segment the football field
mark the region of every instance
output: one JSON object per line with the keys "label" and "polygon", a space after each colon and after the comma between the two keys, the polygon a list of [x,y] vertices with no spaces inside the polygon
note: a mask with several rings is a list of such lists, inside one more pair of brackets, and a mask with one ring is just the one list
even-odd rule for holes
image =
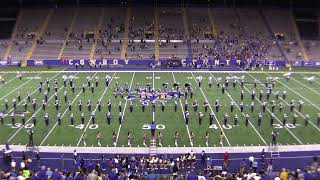
{"label": "football field", "polygon": [[[99,131],[101,135],[101,143],[103,147],[114,146],[113,132],[116,134],[115,147],[128,147],[128,132],[131,132],[132,139],[131,143],[132,147],[143,147],[143,134],[147,131],[147,145],[150,144],[150,124],[153,120],[156,125],[156,135],[161,130],[163,147],[175,147],[174,133],[179,132],[178,146],[206,147],[206,133],[209,134],[209,147],[221,146],[220,141],[220,133],[224,133],[223,146],[262,146],[269,145],[272,139],[271,134],[274,130],[278,133],[277,142],[283,145],[320,144],[320,131],[317,118],[320,111],[320,73],[310,72],[294,72],[288,82],[283,73],[267,71],[247,72],[122,72],[76,72],[54,71],[50,72],[36,71],[22,74],[22,80],[18,79],[15,73],[2,71],[1,75],[5,80],[5,84],[0,84],[0,110],[3,114],[4,123],[0,125],[0,144],[10,143],[16,145],[27,145],[29,136],[27,132],[31,127],[34,132],[34,143],[39,146],[84,146],[84,131],[86,135],[86,146],[98,146],[96,136]],[[148,104],[142,113],[142,100],[135,91],[137,82],[142,87],[149,85],[151,89],[164,89],[164,83],[168,83],[168,91],[172,91],[174,82],[179,82],[181,91],[184,92],[185,84],[189,83],[193,90],[193,97],[172,98],[168,96],[164,98],[157,94],[156,109],[153,113],[151,103],[147,99],[143,101]],[[123,99],[120,95],[114,96],[114,89],[117,83],[123,89],[126,83],[131,89],[131,98],[127,99],[126,92]],[[47,89],[46,81],[47,77],[50,81],[50,92],[48,92],[48,102],[44,111],[41,102],[44,98],[44,93]],[[276,82],[268,101],[267,99],[265,81],[272,82],[272,78]],[[58,99],[60,103],[59,110],[55,108],[54,83],[55,78],[58,82]],[[36,98],[37,106],[35,110],[29,102],[25,111],[24,102],[27,98],[27,93],[31,93],[31,101]],[[87,85],[88,75],[95,86],[95,77],[99,77],[99,86],[94,88],[94,94]],[[271,103],[274,99],[276,103],[274,124],[270,126]],[[112,103],[111,114],[111,123],[107,124],[107,103],[110,98]],[[229,79],[229,85],[224,94],[216,82],[220,80],[220,86],[224,83],[225,79]],[[188,104],[188,110],[190,114],[189,123],[185,123],[184,108],[186,100]],[[72,103],[71,112],[64,101],[64,91],[66,91],[68,100]],[[21,102],[17,101],[17,109],[12,108],[12,99],[18,99],[18,92],[21,96]],[[119,105],[120,101],[123,115],[122,124],[118,122]],[[255,100],[250,99],[255,80],[257,83]],[[240,112],[241,89],[244,93],[243,103],[244,111]],[[75,92],[73,93],[69,85],[71,76],[75,85]],[[213,112],[215,119],[210,126],[209,119],[209,112]],[[93,104],[91,112],[85,106],[89,99]],[[200,108],[195,112],[192,105],[196,99]],[[290,111],[290,103],[293,99],[296,105],[292,113]],[[215,101],[220,100],[221,108],[216,112]],[[198,112],[203,112],[202,124],[198,122]],[[49,125],[45,125],[44,116],[47,112],[49,117]],[[298,109],[298,101],[303,101],[303,106],[300,113]],[[24,112],[26,121],[25,125],[22,124],[21,112]],[[110,86],[105,86],[105,76],[109,76]],[[230,112],[230,102],[235,102],[234,112]],[[80,113],[78,106],[79,99],[83,102],[83,107]],[[85,123],[81,124],[80,116],[83,111],[85,118]],[[207,112],[203,111],[205,100],[209,103]],[[266,110],[263,114],[261,103],[267,102]],[[70,122],[70,113],[74,113],[74,126]],[[56,121],[58,112],[62,118],[61,125]],[[262,113],[262,121],[259,127],[258,120],[258,113]],[[245,120],[246,113],[251,117],[247,127]],[[40,79],[43,83],[42,93],[38,89]],[[101,99],[102,107],[100,112],[96,104]],[[224,113],[229,115],[228,122],[224,124]],[[208,86],[208,78],[212,76],[212,88]],[[283,113],[288,115],[287,121],[283,125]],[[310,117],[308,125],[304,125],[307,113]],[[294,114],[298,115],[296,125],[292,121]],[[65,77],[68,77],[66,88],[62,85]],[[258,97],[261,89],[264,93],[261,101]],[[283,111],[279,112],[279,102],[283,103]],[[235,113],[239,118],[236,126],[234,122]],[[160,101],[164,102],[166,108],[162,111]],[[92,123],[91,113],[95,115],[95,124]],[[33,124],[32,115],[36,116],[36,125]],[[86,92],[82,92],[82,84],[86,85]],[[133,110],[131,113],[129,107],[132,100]],[[288,94],[283,100],[283,90]],[[174,111],[175,100],[177,104],[177,112]],[[251,113],[251,105],[254,101],[254,109]],[[279,97],[277,100],[275,94],[279,90]],[[236,80],[236,88],[233,87],[233,80]],[[8,102],[8,110],[5,106],[6,98]],[[201,79],[201,87],[196,83]],[[191,144],[191,134],[195,135]],[[244,82],[243,89],[241,85],[241,78]],[[15,124],[11,122],[14,115]]]}

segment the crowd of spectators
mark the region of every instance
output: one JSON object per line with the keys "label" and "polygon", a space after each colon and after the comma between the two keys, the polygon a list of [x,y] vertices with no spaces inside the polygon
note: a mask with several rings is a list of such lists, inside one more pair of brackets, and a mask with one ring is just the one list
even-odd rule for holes
{"label": "crowd of spectators", "polygon": [[[309,166],[299,169],[292,170],[284,168],[277,172],[273,168],[273,160],[281,161],[280,159],[266,160],[264,151],[261,152],[261,157],[256,159],[252,156],[242,160],[238,166],[237,170],[229,168],[231,163],[235,163],[229,160],[230,156],[226,151],[223,156],[223,163],[219,166],[215,166],[211,163],[210,158],[204,151],[200,154],[195,154],[191,151],[189,154],[175,155],[160,155],[156,156],[140,155],[114,155],[111,159],[102,154],[100,160],[94,160],[86,159],[75,150],[73,156],[73,170],[67,170],[63,167],[58,169],[44,166],[46,165],[45,160],[41,160],[38,153],[33,157],[28,156],[23,152],[20,161],[13,159],[8,164],[7,168],[0,170],[0,179],[18,180],[29,179],[34,180],[38,179],[42,180],[47,179],[60,180],[64,179],[69,180],[79,180],[86,179],[90,180],[141,179],[155,180],[159,179],[200,180],[210,179],[219,180],[238,180],[242,179],[255,180],[267,180],[271,179],[282,180],[316,180],[320,179],[320,168],[317,157],[312,157],[312,162]],[[258,163],[262,166],[258,168]],[[263,166],[266,161],[267,165]]]}

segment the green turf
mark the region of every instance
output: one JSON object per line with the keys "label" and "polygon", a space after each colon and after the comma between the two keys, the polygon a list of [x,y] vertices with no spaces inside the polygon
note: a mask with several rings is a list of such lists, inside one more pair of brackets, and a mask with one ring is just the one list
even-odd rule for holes
{"label": "green turf", "polygon": [[[13,109],[10,101],[20,92],[23,100],[28,92],[33,93],[31,97],[37,99],[38,106],[35,112],[29,104],[28,109],[29,113],[26,114],[27,126],[11,127],[11,119],[6,115],[5,124],[0,126],[0,143],[4,144],[8,141],[13,144],[25,145],[28,140],[27,127],[32,126],[31,116],[35,114],[37,118],[37,125],[33,128],[35,132],[34,138],[37,145],[62,146],[83,146],[82,134],[86,130],[87,138],[87,146],[97,146],[96,135],[99,130],[102,135],[101,146],[112,146],[112,132],[118,133],[117,147],[127,146],[127,134],[129,130],[132,135],[132,147],[143,146],[142,136],[145,131],[147,132],[147,144],[149,144],[149,130],[144,130],[143,126],[152,122],[152,118],[160,126],[163,137],[163,147],[175,146],[173,137],[176,130],[180,133],[179,146],[190,146],[190,140],[189,135],[192,130],[194,134],[194,146],[205,146],[205,135],[207,131],[210,135],[209,146],[219,146],[220,135],[222,131],[226,136],[222,145],[227,146],[238,146],[265,145],[271,143],[271,132],[275,130],[280,133],[278,141],[282,144],[320,144],[320,131],[316,121],[317,114],[320,110],[320,87],[319,74],[294,74],[288,82],[283,78],[283,74],[266,72],[271,74],[249,72],[251,74],[246,73],[230,74],[226,73],[184,72],[108,72],[73,73],[57,72],[47,73],[37,72],[39,73],[23,74],[22,80],[17,79],[15,74],[5,73],[1,74],[8,83],[0,85],[0,101],[4,103],[4,98],[9,100],[9,110]],[[129,102],[119,96],[115,98],[112,92],[117,81],[122,87],[126,82],[134,88],[138,82],[142,87],[149,83],[156,89],[162,89],[162,82],[168,82],[171,90],[174,81],[180,82],[181,87],[188,81],[192,86],[194,91],[194,97],[187,99],[189,105],[190,119],[189,125],[185,125],[182,107],[186,100],[183,96],[178,100],[178,111],[174,112],[174,100],[166,99],[166,111],[162,112],[159,104],[153,116],[151,106],[146,106],[146,111],[142,113],[139,99],[133,100],[134,108],[133,112],[129,112]],[[270,112],[264,112],[262,126],[258,126],[257,117],[261,109],[258,99],[255,99],[255,111],[251,114],[250,109],[251,98],[250,93],[253,88],[253,84],[245,84],[243,89],[245,93],[244,104],[246,105],[244,113],[251,115],[251,122],[246,128],[244,116],[235,105],[233,113],[230,113],[230,102],[235,101],[238,105],[240,101],[240,83],[237,83],[236,88],[232,88],[231,79],[229,88],[224,95],[214,81],[217,77],[222,83],[227,76],[245,76],[245,82],[252,82],[256,79],[263,83],[258,85],[256,91],[258,95],[259,90],[267,91],[263,84],[268,76],[279,77],[274,88],[273,92],[286,90],[288,94],[285,100],[280,99],[276,102],[283,101],[285,106],[282,114],[276,109],[276,116],[275,125],[269,126]],[[67,74],[78,77],[75,81],[76,88],[75,93],[67,86],[68,97],[73,103],[72,108],[75,118],[75,126],[70,126],[69,118],[70,113],[64,103],[63,94],[64,89],[62,76]],[[44,97],[43,93],[37,91],[39,79],[29,79],[36,76],[41,77],[45,85],[45,78],[51,78],[51,90],[49,94],[50,99],[46,111],[41,109],[41,101]],[[298,119],[298,125],[291,128],[292,116],[287,105],[292,100],[304,100],[304,107]],[[207,98],[213,111],[215,110],[214,103],[217,99],[221,102],[222,106],[219,112],[215,113],[217,120],[213,126],[209,126],[208,115],[211,109],[204,113],[203,104]],[[86,93],[82,93],[81,85],[86,82],[86,76],[100,76],[99,86],[93,95],[88,87]],[[58,79],[60,88],[58,92],[61,105],[59,112],[55,110],[53,94],[53,79]],[[90,114],[85,105],[89,98],[93,103],[93,110],[96,110],[96,125],[89,122]],[[83,102],[86,120],[84,125],[80,125],[80,113],[77,105],[80,98]],[[107,101],[110,97],[112,104],[112,118],[111,125],[106,124]],[[122,108],[126,107],[122,126],[118,122],[118,105],[121,100]],[[289,115],[287,128],[281,126],[283,112]],[[62,126],[57,125],[56,116],[58,112],[63,113]],[[191,105],[195,99],[200,104],[198,112],[194,112]],[[113,78],[108,88],[106,88],[104,78],[107,74]],[[309,126],[304,126],[303,117],[307,114],[311,115]],[[49,126],[45,126],[43,116],[47,112],[51,120]],[[223,117],[226,112],[230,115],[227,127],[223,126]],[[96,102],[101,99],[103,105],[101,113],[96,109]],[[204,114],[202,125],[198,124],[198,114],[201,110]],[[237,126],[232,125],[234,114],[238,115],[239,121]],[[316,79],[311,85],[304,77],[316,76]],[[196,78],[202,76],[202,88],[197,87]],[[213,77],[213,85],[210,89],[207,83],[209,75]],[[6,111],[3,103],[0,103],[0,111]],[[21,124],[21,117],[17,117],[16,122]],[[17,108],[23,110],[22,102]],[[266,108],[270,111],[270,102]],[[270,101],[275,98],[272,94]]]}

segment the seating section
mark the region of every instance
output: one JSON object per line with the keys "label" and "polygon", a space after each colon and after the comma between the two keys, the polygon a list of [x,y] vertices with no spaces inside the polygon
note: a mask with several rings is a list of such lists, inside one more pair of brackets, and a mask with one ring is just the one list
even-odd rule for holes
{"label": "seating section", "polygon": [[95,54],[95,58],[119,58],[121,53],[121,43],[123,42],[119,42],[124,38],[124,33],[125,25],[124,25],[126,13],[126,9],[124,8],[105,8],[105,15],[103,21],[102,27],[100,33]]}
{"label": "seating section", "polygon": [[46,17],[48,13],[48,8],[47,10],[43,9],[39,10],[40,9],[27,9],[23,10],[22,18],[20,24],[18,25],[17,32],[16,36],[13,41],[13,45],[9,54],[9,57],[12,59],[23,60],[26,55],[26,54],[32,45],[32,42],[37,34],[39,29]]}
{"label": "seating section", "polygon": [[75,13],[75,9],[56,9],[48,25],[43,37],[43,41],[39,44],[38,45],[31,58],[32,59],[41,59],[45,57],[47,58],[45,59],[57,59],[59,53],[67,32],[72,20],[73,14]]}
{"label": "seating section", "polygon": [[65,48],[63,53],[62,58],[69,59],[88,59],[91,49],[93,42],[93,37],[95,29],[98,24],[99,18],[101,14],[101,8],[95,8],[93,7],[89,8],[85,7],[87,8],[79,8],[78,11],[78,15],[74,25],[73,30],[70,35],[69,40]]}
{"label": "seating section", "polygon": [[[132,10],[130,21],[129,32],[129,42],[127,52],[127,57],[130,59],[154,59],[155,54],[154,31],[154,12],[153,8],[146,9],[144,8],[135,7]],[[148,40],[153,40],[153,42],[148,42]]]}
{"label": "seating section", "polygon": [[186,43],[186,39],[184,29],[183,20],[182,9],[178,8],[159,8],[159,38],[161,41],[160,45],[159,43],[160,55],[160,59],[171,58],[186,58],[187,56],[188,49]]}
{"label": "seating section", "polygon": [[[97,45],[94,54],[95,59],[113,59],[121,57],[121,52],[125,52],[126,57],[130,59],[155,59],[155,22],[159,30],[159,59],[177,58],[181,59],[188,58],[201,59],[206,58],[221,59],[233,59],[278,60],[283,59],[282,50],[289,61],[303,59],[303,53],[297,39],[290,11],[281,9],[265,9],[262,14],[258,9],[248,8],[233,9],[229,8],[219,8],[195,7],[189,8],[159,7],[156,11],[152,8],[131,7],[129,16],[126,7],[81,7],[77,8],[55,8],[47,27],[30,59],[57,59],[62,51],[62,59],[88,59],[94,43],[94,33],[103,12],[104,14],[101,27],[98,31]],[[49,11],[48,9],[24,9],[20,23],[17,27],[17,36],[12,40],[13,44],[8,58],[22,60],[30,48],[33,40]],[[320,41],[314,40],[302,40],[309,59],[314,60],[320,60]],[[4,56],[8,41],[2,41],[0,48],[0,56]],[[129,39],[128,46],[123,45],[125,36]],[[65,48],[62,48],[67,36],[70,31]],[[155,21],[155,11],[158,15],[158,22]],[[186,35],[185,31],[189,31],[190,39]],[[126,19],[130,20],[126,26]],[[129,30],[125,32],[127,26]]]}
{"label": "seating section", "polygon": [[291,15],[289,11],[277,10],[264,10],[266,17],[269,22],[272,29],[275,34],[279,33],[284,35],[284,39],[279,41],[281,45],[284,50],[287,57],[290,61],[298,59],[303,59],[302,51],[299,47],[293,28],[293,23],[291,19]]}

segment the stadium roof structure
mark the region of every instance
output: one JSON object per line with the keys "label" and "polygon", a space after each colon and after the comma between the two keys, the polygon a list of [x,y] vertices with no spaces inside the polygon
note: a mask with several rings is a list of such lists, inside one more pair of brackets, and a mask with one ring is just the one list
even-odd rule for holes
{"label": "stadium roof structure", "polygon": [[320,1],[308,0],[298,1],[300,0],[280,0],[282,1],[276,0],[120,0],[122,1],[116,0],[2,0],[0,3],[2,7],[10,6],[10,7],[33,6],[47,6],[56,5],[60,6],[89,5],[129,5],[127,4],[134,5],[156,5],[154,4],[161,5],[174,5],[172,6],[181,5],[200,5],[223,6],[268,6],[275,7],[310,8],[315,8],[320,7]]}

